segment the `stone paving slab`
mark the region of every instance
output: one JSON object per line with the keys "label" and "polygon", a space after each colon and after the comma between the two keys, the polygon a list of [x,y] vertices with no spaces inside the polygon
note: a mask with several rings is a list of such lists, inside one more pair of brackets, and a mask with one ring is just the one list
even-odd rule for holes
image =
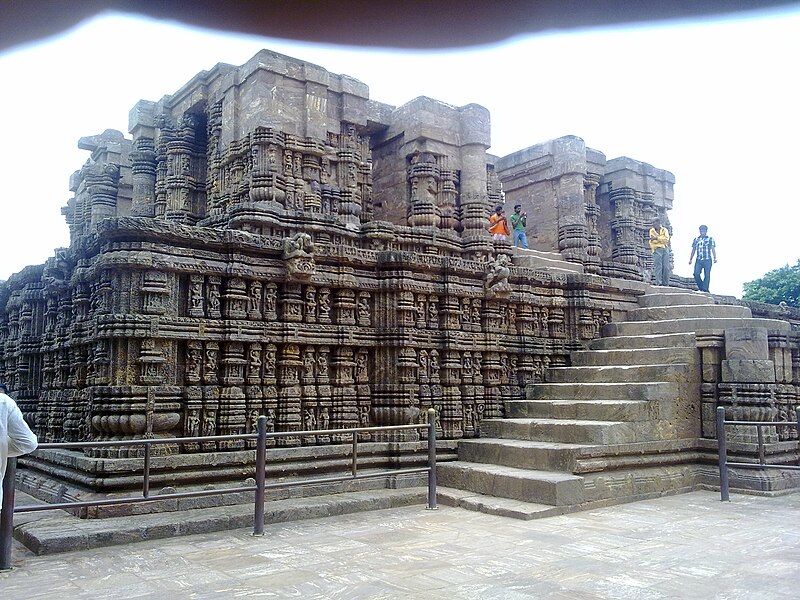
{"label": "stone paving slab", "polygon": [[774,600],[795,599],[800,588],[800,493],[774,498],[733,494],[731,503],[721,503],[717,493],[702,491],[532,521],[521,521],[443,506],[432,512],[420,505],[267,526],[265,537],[255,538],[245,529],[38,557],[16,545],[15,569],[0,575],[0,597],[6,600],[109,598],[195,599],[206,598],[399,599],[523,599],[570,600],[599,599]]}

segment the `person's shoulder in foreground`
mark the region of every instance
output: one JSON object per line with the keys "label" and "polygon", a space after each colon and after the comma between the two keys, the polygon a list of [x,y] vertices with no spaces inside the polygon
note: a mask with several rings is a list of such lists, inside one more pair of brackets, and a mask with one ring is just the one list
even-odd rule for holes
{"label": "person's shoulder in foreground", "polygon": [[5,438],[0,440],[0,445],[8,447],[8,457],[18,456],[29,453],[36,449],[38,442],[37,438],[25,422],[22,414],[15,401],[8,395],[6,386],[0,383],[0,437]]}

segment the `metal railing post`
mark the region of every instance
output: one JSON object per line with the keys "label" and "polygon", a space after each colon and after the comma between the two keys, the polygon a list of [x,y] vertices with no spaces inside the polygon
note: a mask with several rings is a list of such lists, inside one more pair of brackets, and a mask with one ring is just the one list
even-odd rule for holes
{"label": "metal railing post", "polygon": [[357,442],[357,432],[354,431],[352,434],[352,456],[351,471],[353,478],[357,477],[357,455],[358,451]]}
{"label": "metal railing post", "polygon": [[6,471],[2,483],[3,500],[2,501],[2,512],[0,515],[0,571],[11,569],[11,559],[13,535],[13,520],[15,488],[16,466],[16,458],[7,458]]}
{"label": "metal railing post", "polygon": [[729,501],[729,487],[727,465],[727,451],[725,429],[725,411],[724,407],[717,407],[716,412],[716,428],[718,445],[719,463],[721,501]]}
{"label": "metal railing post", "polygon": [[256,465],[255,477],[256,481],[254,516],[254,525],[253,536],[264,536],[265,491],[266,471],[266,437],[267,417],[263,415],[257,419]]}
{"label": "metal railing post", "polygon": [[428,411],[428,502],[427,509],[432,510],[437,509],[437,503],[436,490],[437,486],[436,475],[436,429],[435,427],[436,413],[435,409],[431,408]]}
{"label": "metal railing post", "polygon": [[150,494],[150,470],[151,448],[151,444],[147,441],[144,446],[145,453],[144,456],[144,464],[143,487],[143,497],[147,498]]}

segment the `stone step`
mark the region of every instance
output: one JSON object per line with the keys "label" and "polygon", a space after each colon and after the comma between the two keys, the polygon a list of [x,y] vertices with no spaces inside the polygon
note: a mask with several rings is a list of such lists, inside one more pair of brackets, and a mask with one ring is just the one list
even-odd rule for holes
{"label": "stone step", "polygon": [[600,447],[596,445],[577,444],[496,438],[476,438],[461,440],[459,444],[459,460],[477,463],[489,463],[528,469],[570,472],[574,470],[576,458],[581,450]]}
{"label": "stone step", "polygon": [[566,512],[567,507],[563,507],[522,501],[481,494],[474,492],[439,486],[437,490],[437,500],[439,504],[456,507],[492,515],[523,520],[529,520],[560,515]]}
{"label": "stone step", "polygon": [[523,469],[499,465],[456,461],[437,464],[437,483],[442,486],[492,496],[528,502],[560,506],[566,506],[583,503],[583,478],[572,474],[547,471]]}
{"label": "stone step", "polygon": [[667,418],[667,412],[660,408],[667,403],[655,401],[617,400],[603,400],[599,399],[582,401],[568,400],[509,401],[505,403],[507,418],[536,418],[569,419],[604,421],[629,421],[636,422]]}
{"label": "stone step", "polygon": [[639,306],[644,308],[651,307],[678,305],[705,305],[714,304],[713,298],[706,294],[685,290],[681,290],[674,293],[650,293],[639,296],[638,301]]}
{"label": "stone step", "polygon": [[697,352],[694,348],[680,347],[665,347],[663,348],[642,348],[620,349],[577,351],[571,353],[572,366],[612,366],[670,364],[687,364],[695,361]]}
{"label": "stone step", "polygon": [[752,318],[751,310],[747,307],[736,305],[674,305],[638,308],[629,310],[627,314],[627,321],[661,321],[675,319],[698,318]]}
{"label": "stone step", "polygon": [[688,374],[688,364],[655,364],[653,365],[594,366],[551,367],[545,373],[545,378],[552,383],[601,383],[682,381]]}
{"label": "stone step", "polygon": [[681,493],[696,489],[702,483],[700,467],[696,464],[681,464],[635,468],[588,473],[585,476],[585,497],[587,502],[602,502],[611,499],[629,501],[641,500],[647,498],[662,496],[668,493]]}
{"label": "stone step", "polygon": [[769,330],[784,331],[790,331],[790,322],[772,319],[748,318],[687,318],[658,321],[647,321],[633,322],[629,321],[604,324],[602,328],[602,337],[619,336],[630,336],[654,334],[685,333],[709,330],[723,330],[727,328],[765,328]]}
{"label": "stone step", "polygon": [[[14,537],[37,555],[85,550],[114,545],[234,529],[252,528],[254,513],[252,499],[247,503],[213,507],[98,519],[82,519],[60,510],[19,514],[15,516]],[[399,489],[378,489],[310,497],[295,497],[265,502],[265,524],[280,523],[426,503],[428,488],[416,486]]]}
{"label": "stone step", "polygon": [[514,266],[536,269],[548,269],[567,272],[584,273],[582,264],[569,262],[564,260],[560,253],[547,252],[530,249],[514,248],[513,262]]}
{"label": "stone step", "polygon": [[621,444],[649,440],[653,429],[652,423],[631,423],[612,421],[536,418],[507,418],[503,419],[483,419],[480,427],[481,437],[581,444]]}
{"label": "stone step", "polygon": [[[688,292],[693,292],[689,289],[672,286],[662,286],[651,284],[646,285],[646,294],[676,295],[682,294]],[[700,292],[694,292],[699,294]]]}
{"label": "stone step", "polygon": [[588,346],[590,350],[635,349],[677,347],[695,348],[696,344],[696,340],[694,332],[687,332],[685,333],[657,334],[636,335],[626,336],[604,337],[591,340]]}
{"label": "stone step", "polygon": [[566,262],[560,252],[556,252],[533,249],[526,249],[519,247],[513,248],[514,254],[521,257],[538,258],[555,261],[561,261]]}
{"label": "stone step", "polygon": [[673,398],[677,392],[675,384],[664,382],[642,382],[632,383],[543,383],[529,384],[526,389],[526,396],[528,400],[591,400],[602,399],[625,400],[659,400]]}

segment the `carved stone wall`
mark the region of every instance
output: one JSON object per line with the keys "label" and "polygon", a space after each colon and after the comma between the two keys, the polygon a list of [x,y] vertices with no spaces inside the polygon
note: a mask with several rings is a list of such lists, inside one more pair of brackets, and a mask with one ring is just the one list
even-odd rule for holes
{"label": "carved stone wall", "polygon": [[[726,420],[751,421],[795,421],[797,409],[800,405],[800,330],[781,332],[755,328],[735,328],[717,332],[706,332],[697,339],[702,351],[703,383],[702,390],[702,433],[704,437],[716,437],[715,410],[718,406],[726,407]],[[777,426],[761,428],[766,444],[798,440],[797,427]],[[748,444],[757,444],[757,428],[750,426],[734,426],[729,434],[730,441]],[[797,310],[794,315],[782,314],[785,319],[797,321]]]}
{"label": "carved stone wall", "polygon": [[[476,436],[481,419],[502,415],[504,401],[523,397],[526,383],[541,380],[547,367],[568,364],[568,353],[599,334],[601,326],[634,305],[641,288],[619,280],[610,291],[599,274],[641,280],[648,266],[642,251],[648,220],[656,211],[664,218],[672,200],[672,175],[627,159],[609,161],[575,137],[563,138],[496,160],[489,156],[489,113],[478,105],[454,107],[423,97],[397,108],[370,100],[365,84],[265,50],[243,66],[218,65],[158,102],[140,101],[130,113],[131,140],[112,130],[79,142],[92,156],[70,181],[74,196],[64,210],[72,242],[43,265],[18,272],[0,287],[0,371],[43,441],[196,436],[252,432],[259,414],[278,432],[419,422],[431,405],[438,410],[438,432],[445,440]],[[530,216],[532,247],[561,252],[567,260],[584,264],[586,275],[518,267],[507,244],[493,243],[486,229],[490,208],[504,200],[523,203]],[[165,445],[166,453],[238,450],[242,442]],[[341,443],[345,437],[325,433],[311,438],[281,437],[278,445]],[[414,440],[418,433],[408,432],[390,439]],[[103,456],[125,456],[124,448]]]}

